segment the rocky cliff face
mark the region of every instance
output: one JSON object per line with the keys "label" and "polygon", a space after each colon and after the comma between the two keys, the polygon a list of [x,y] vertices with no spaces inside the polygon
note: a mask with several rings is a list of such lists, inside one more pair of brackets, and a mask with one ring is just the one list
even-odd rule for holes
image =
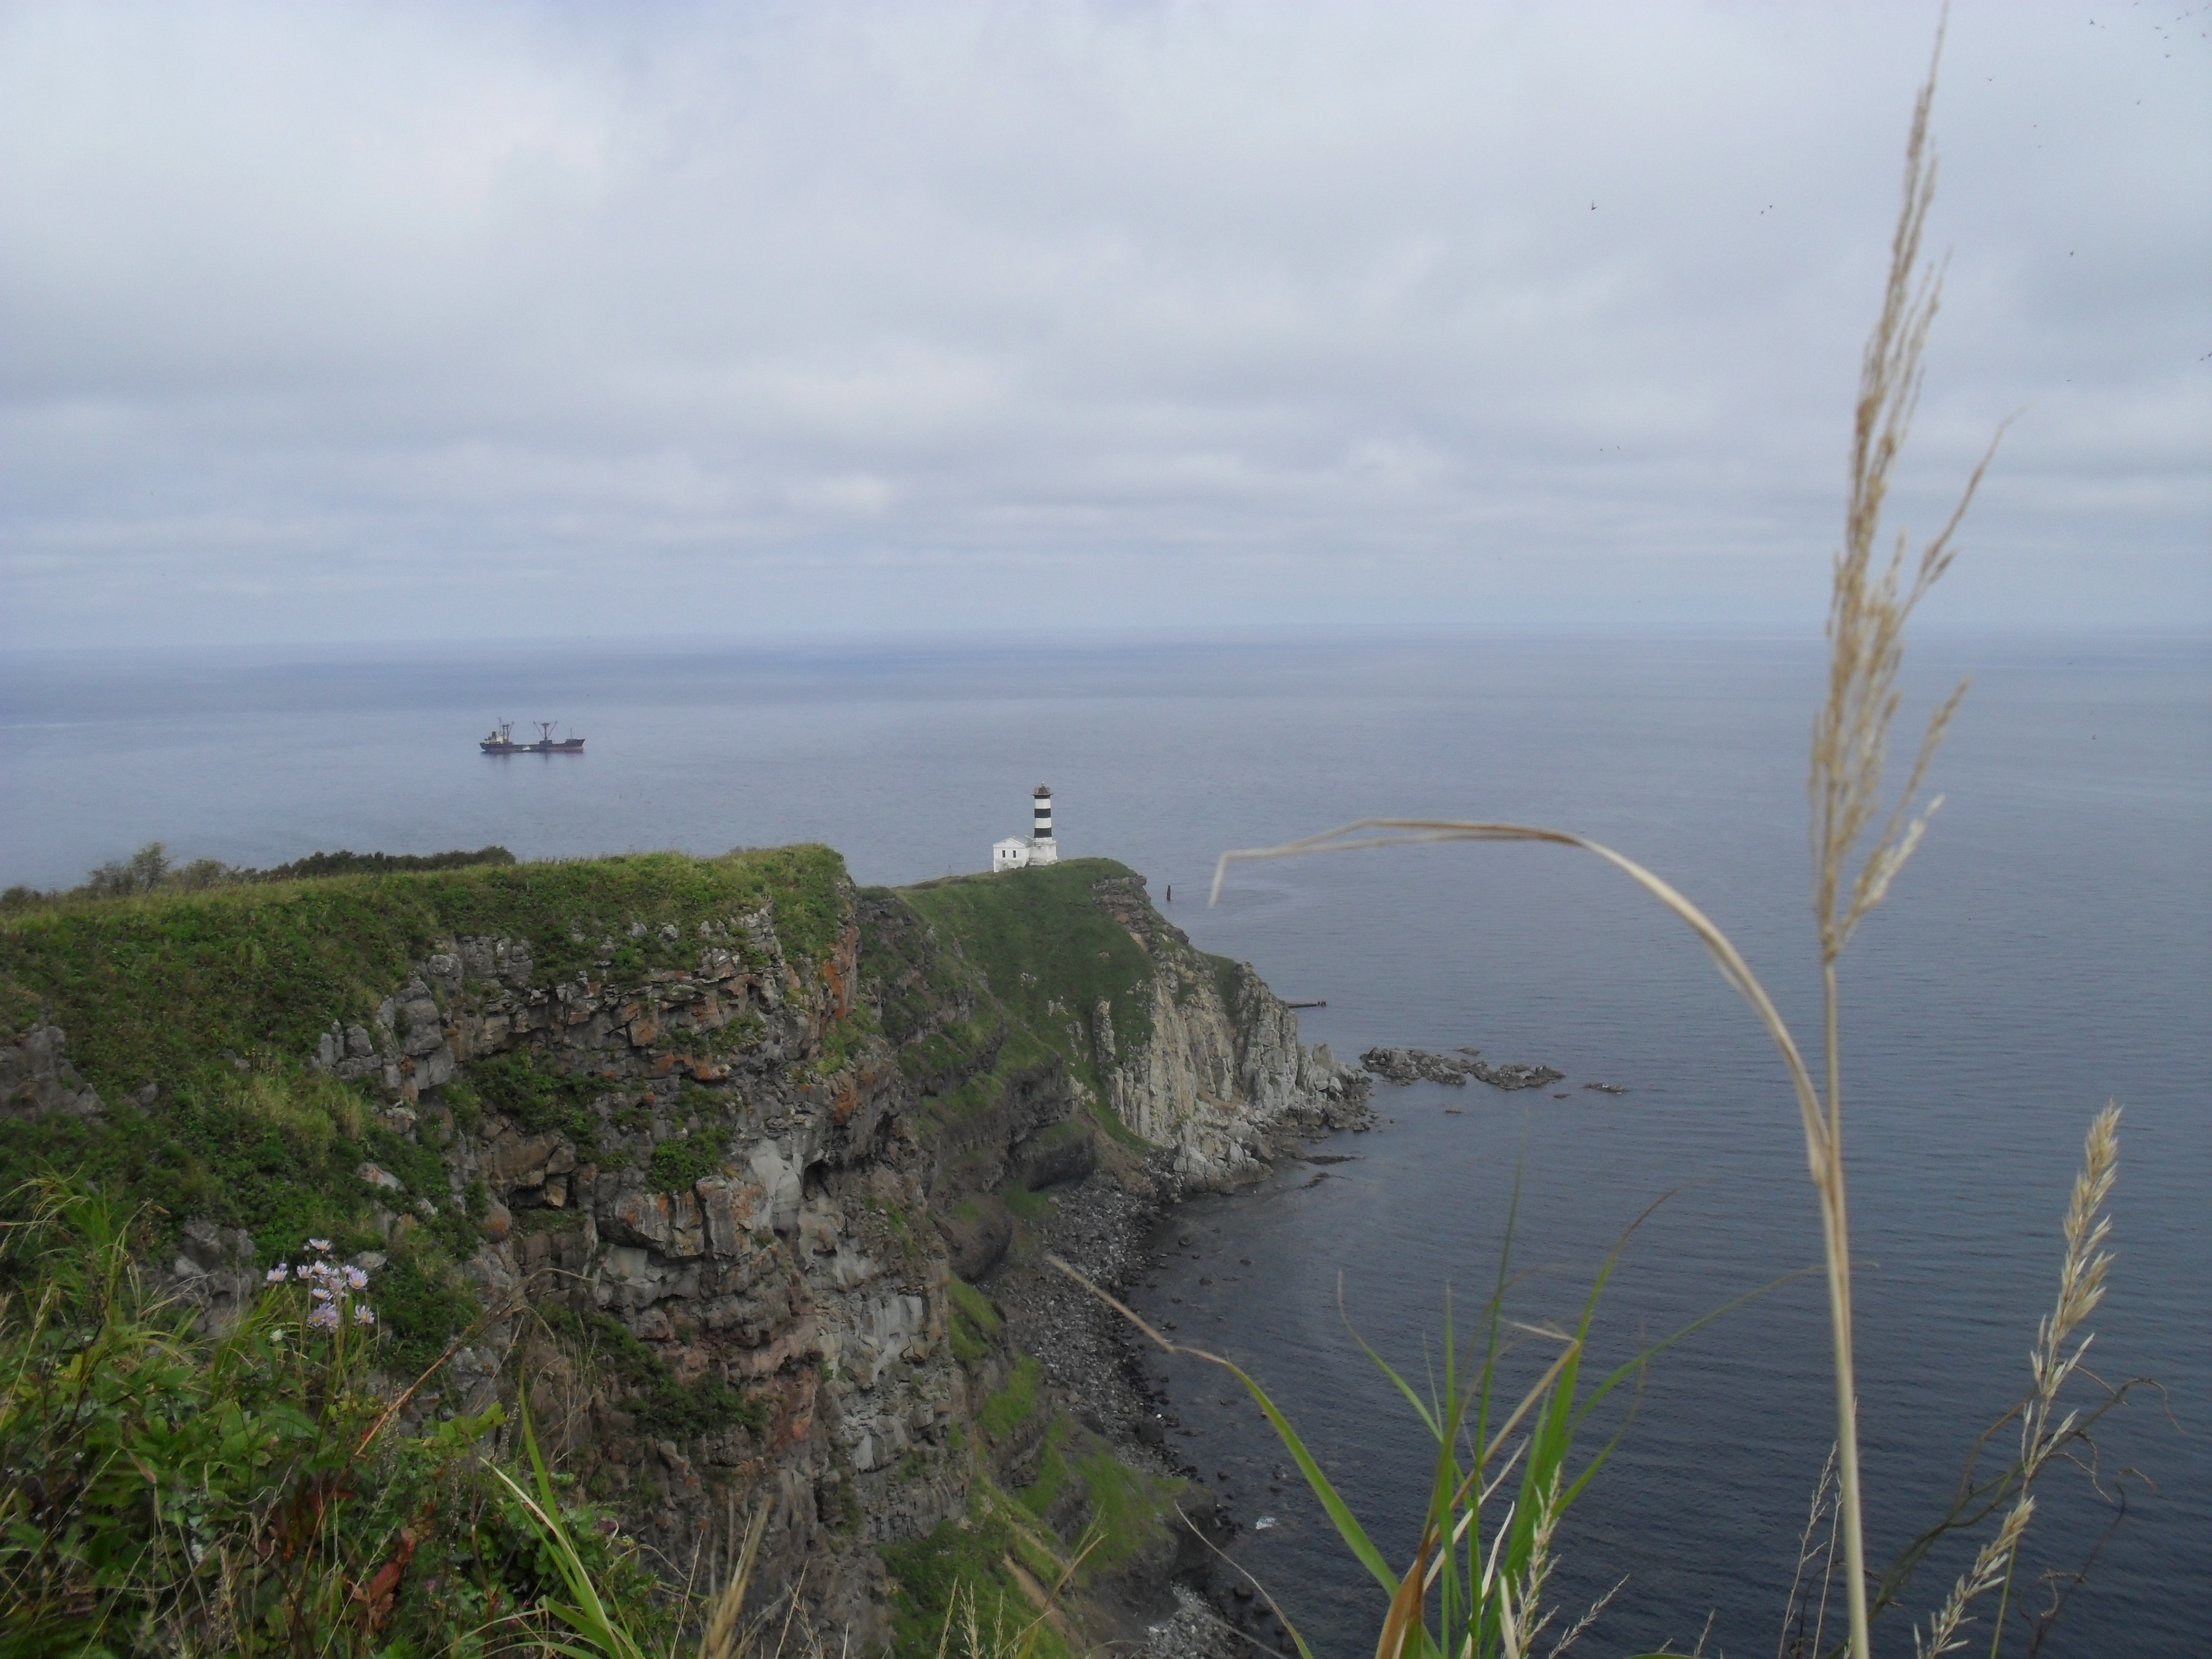
{"label": "rocky cliff face", "polygon": [[1105,1069],[1109,1104],[1121,1121],[1146,1139],[1172,1148],[1174,1171],[1185,1190],[1223,1190],[1257,1178],[1285,1139],[1360,1120],[1369,1089],[1363,1075],[1337,1064],[1325,1045],[1310,1049],[1298,1042],[1297,1018],[1248,965],[1203,956],[1150,905],[1141,876],[1104,878],[1097,884],[1098,902],[1140,943],[1155,969],[1150,983],[1148,1041],[1126,1053],[1117,1044],[1109,1008],[1102,1004],[1093,1013],[1095,1046],[1111,1062]]}
{"label": "rocky cliff face", "polygon": [[[483,1312],[418,1404],[424,1413],[480,1409],[504,1390],[526,1397],[542,1439],[677,1572],[714,1554],[760,1504],[772,1511],[757,1581],[766,1593],[801,1582],[811,1618],[866,1650],[886,1639],[887,1585],[879,1550],[966,1514],[975,1480],[1024,1486],[1073,1427],[1045,1401],[1009,1407],[1039,1373],[1008,1333],[1052,1330],[965,1287],[1022,1253],[1041,1191],[1083,1181],[1132,1182],[1156,1200],[1253,1178],[1279,1142],[1364,1114],[1364,1079],[1298,1043],[1295,1018],[1248,967],[1203,956],[1151,908],[1140,876],[1088,860],[917,896],[839,885],[827,950],[794,951],[774,905],[701,918],[557,919],[558,938],[453,933],[368,1008],[334,1009],[306,1065],[364,1096],[392,1150],[356,1170],[383,1261],[437,1228],[471,1243],[459,1267]],[[42,1024],[0,1051],[4,1110],[97,1114],[99,1098],[67,1064],[58,1029]],[[256,1289],[252,1236],[190,1221],[173,1276],[179,1294],[228,1319]],[[1086,1510],[1063,1490],[1046,1517],[1073,1528]],[[1105,958],[1118,975],[1097,996],[1090,965]],[[1009,929],[1027,940],[1017,966],[1001,947]],[[1128,1558],[1157,1568],[1164,1556],[1150,1545]]]}
{"label": "rocky cliff face", "polygon": [[926,1222],[928,1154],[909,1122],[918,1096],[858,996],[859,918],[848,889],[846,925],[823,961],[787,958],[770,909],[700,923],[691,964],[625,981],[615,970],[619,934],[592,968],[552,984],[533,982],[530,940],[464,936],[445,941],[362,1024],[332,1025],[313,1063],[379,1092],[387,1121],[441,1151],[442,1191],[413,1191],[386,1170],[368,1176],[388,1194],[379,1223],[398,1231],[446,1205],[481,1213],[483,1241],[464,1267],[490,1319],[448,1366],[462,1408],[481,1408],[507,1376],[527,1390],[542,1431],[589,1488],[627,1510],[641,1540],[675,1564],[723,1542],[735,1513],[771,1504],[763,1582],[792,1583],[805,1564],[814,1618],[866,1642],[882,1638],[883,1569],[871,1545],[926,1532],[965,1504],[964,1463],[946,1455],[951,1425],[971,1418],[1006,1361],[962,1365],[946,1344],[946,1253]]}

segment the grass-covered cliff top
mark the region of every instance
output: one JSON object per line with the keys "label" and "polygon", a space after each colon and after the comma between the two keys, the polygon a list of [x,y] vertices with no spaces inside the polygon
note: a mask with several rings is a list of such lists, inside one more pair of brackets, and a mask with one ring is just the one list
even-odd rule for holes
{"label": "grass-covered cliff top", "polygon": [[[367,1158],[424,1193],[445,1188],[434,1150],[384,1126],[368,1091],[313,1068],[310,1058],[333,1021],[362,1022],[441,944],[477,935],[526,941],[536,986],[568,980],[614,949],[618,981],[696,961],[698,926],[769,908],[787,956],[821,961],[848,918],[851,890],[841,857],[826,847],[802,846],[700,859],[672,853],[252,882],[118,897],[71,896],[0,915],[0,1043],[43,1022],[65,1031],[69,1061],[106,1104],[99,1118],[0,1113],[0,1196],[49,1169],[95,1180],[118,1199],[152,1199],[176,1222],[193,1214],[248,1231],[273,1255],[310,1233],[347,1233],[371,1198],[357,1170]],[[912,1023],[886,1002],[885,1028],[936,1116],[949,1122],[988,1105],[1023,1074],[1060,1061],[1103,1095],[1106,1070],[1149,1038],[1153,960],[1099,897],[1105,881],[1142,906],[1140,878],[1115,860],[1085,858],[1039,869],[935,882],[879,898],[933,928],[939,945],[894,925],[913,961],[885,962],[886,938],[865,939],[881,988],[905,976],[916,1003]],[[428,1231],[457,1259],[473,1240],[471,1218],[443,1211]],[[1111,1010],[1113,1052],[1101,1047],[1101,1005]],[[448,1315],[424,1309],[423,1335]]]}
{"label": "grass-covered cliff top", "polygon": [[[843,861],[831,848],[803,845],[702,859],[670,853],[378,875],[350,875],[60,903],[0,916],[0,1036],[46,1019],[66,1031],[71,1062],[111,1102],[150,1081],[177,1090],[222,1054],[306,1055],[333,1018],[357,1019],[392,991],[439,939],[484,934],[528,940],[538,985],[568,978],[598,956],[599,939],[613,933],[648,967],[656,952],[688,963],[696,957],[696,924],[773,905],[776,933],[787,952],[818,960],[831,948],[842,914]],[[683,937],[664,945],[656,929],[674,922]],[[626,938],[633,921],[648,924],[643,939]]]}
{"label": "grass-covered cliff top", "polygon": [[[358,1225],[373,1194],[357,1171],[365,1157],[398,1176],[417,1194],[446,1189],[441,1153],[384,1125],[367,1092],[311,1066],[318,1039],[333,1020],[362,1021],[440,942],[477,934],[528,941],[536,986],[570,978],[617,939],[616,972],[624,979],[696,961],[698,925],[769,909],[787,957],[823,959],[844,923],[850,890],[841,857],[827,847],[803,846],[701,859],[671,853],[237,884],[118,898],[74,898],[0,915],[0,1043],[44,1021],[65,1032],[69,1062],[105,1102],[101,1115],[0,1114],[0,1208],[20,1209],[28,1179],[52,1170],[93,1182],[117,1201],[156,1203],[174,1225],[190,1215],[251,1231],[265,1255],[278,1256],[313,1233],[366,1247]],[[439,1340],[461,1315],[458,1290],[436,1261],[465,1256],[475,1239],[474,1217],[447,1206],[424,1230],[419,1260],[394,1261],[382,1308],[406,1358]]]}
{"label": "grass-covered cliff top", "polygon": [[969,964],[981,972],[995,998],[1038,1036],[1066,1053],[1071,1063],[1096,1086],[1108,1056],[1097,1051],[1095,1013],[1101,1003],[1109,1006],[1117,1054],[1142,1045],[1151,1036],[1150,998],[1155,963],[1128,931],[1098,903],[1096,889],[1105,879],[1141,880],[1132,869],[1109,858],[1086,858],[1008,872],[943,878],[900,890],[899,896],[944,937],[956,942]]}

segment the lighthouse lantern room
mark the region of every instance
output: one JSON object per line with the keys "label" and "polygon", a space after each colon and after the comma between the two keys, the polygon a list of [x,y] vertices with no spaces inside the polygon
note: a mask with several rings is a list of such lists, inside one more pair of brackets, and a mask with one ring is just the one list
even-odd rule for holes
{"label": "lighthouse lantern room", "polygon": [[1054,836],[1052,793],[1049,785],[1039,784],[1032,793],[1033,812],[1032,836],[1027,839],[1008,837],[994,843],[992,853],[992,871],[996,873],[1034,865],[1047,865],[1057,862],[1059,850]]}

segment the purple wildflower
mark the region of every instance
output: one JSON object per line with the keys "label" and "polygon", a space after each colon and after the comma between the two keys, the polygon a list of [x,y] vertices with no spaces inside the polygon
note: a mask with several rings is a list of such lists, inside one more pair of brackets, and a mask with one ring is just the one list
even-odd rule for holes
{"label": "purple wildflower", "polygon": [[284,1281],[289,1276],[289,1267],[287,1263],[280,1262],[265,1274],[265,1282],[272,1284]]}
{"label": "purple wildflower", "polygon": [[326,1302],[331,1298],[331,1291],[326,1287],[319,1284],[311,1287],[311,1295],[317,1302]]}
{"label": "purple wildflower", "polygon": [[344,1270],[343,1275],[347,1285],[349,1288],[357,1291],[365,1288],[368,1279],[367,1273],[358,1267],[348,1266]]}
{"label": "purple wildflower", "polygon": [[325,1330],[336,1330],[339,1322],[338,1310],[334,1304],[322,1303],[313,1307],[308,1316],[308,1322],[312,1325]]}
{"label": "purple wildflower", "polygon": [[331,1248],[331,1241],[326,1238],[312,1238],[307,1241],[308,1247],[317,1251],[327,1253]]}
{"label": "purple wildflower", "polygon": [[373,1326],[375,1322],[375,1316],[372,1309],[365,1304],[356,1304],[354,1308],[354,1317],[356,1324],[365,1327]]}

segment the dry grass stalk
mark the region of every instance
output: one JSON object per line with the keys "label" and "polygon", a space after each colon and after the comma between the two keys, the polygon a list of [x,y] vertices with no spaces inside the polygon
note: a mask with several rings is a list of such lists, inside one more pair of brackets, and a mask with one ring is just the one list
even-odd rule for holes
{"label": "dry grass stalk", "polygon": [[713,1604],[699,1645],[699,1659],[738,1659],[750,1644],[743,1639],[739,1621],[740,1609],[748,1589],[771,1505],[763,1502],[748,1526],[738,1560]]}
{"label": "dry grass stalk", "polygon": [[1920,398],[1926,340],[1941,299],[1941,274],[1921,270],[1919,248],[1937,174],[1927,126],[1936,79],[1934,63],[1917,99],[1907,148],[1903,198],[1880,316],[1865,349],[1856,411],[1844,545],[1835,562],[1827,632],[1831,650],[1828,691],[1814,726],[1809,784],[1814,878],[1814,898],[1823,979],[1826,1133],[1817,1147],[1808,1140],[1827,1237],[1837,1387],[1839,1503],[1854,1659],[1868,1659],[1866,1587],[1851,1342],[1848,1225],[1843,1163],[1837,960],[1859,922],[1879,903],[1919,842],[1940,796],[1916,817],[1911,812],[1931,759],[1967,687],[1963,680],[1931,717],[1904,788],[1885,806],[1887,732],[1899,708],[1904,624],[1956,555],[1955,534],[2002,438],[2002,427],[1976,465],[1942,530],[1923,545],[1908,584],[1903,579],[1908,541],[1901,531],[1877,574],[1885,501]]}
{"label": "dry grass stalk", "polygon": [[[1834,1522],[1835,1472],[1836,1453],[1832,1445],[1815,1487],[1801,1536],[1800,1549],[1778,1644],[1777,1659],[1800,1659],[1802,1655],[1820,1652],[1829,1589],[1832,1582],[1837,1534]],[[1806,1571],[1818,1559],[1820,1562],[1819,1601],[1810,1609],[1811,1628],[1806,1631],[1802,1601]],[[1816,1532],[1823,1534],[1820,1544],[1814,1543]]]}
{"label": "dry grass stalk", "polygon": [[2112,1256],[2101,1248],[2110,1231],[2110,1218],[2102,1212],[2117,1175],[2118,1106],[2110,1102],[2093,1121],[2085,1138],[2083,1164],[2075,1180],[2062,1230],[2065,1243],[2058,1294],[2051,1313],[2039,1322],[2037,1342],[2030,1355],[2032,1389],[2022,1413],[2018,1497],[2003,1522],[1932,1618],[1925,1643],[1916,1630],[1916,1651],[1926,1659],[1964,1646],[1970,1603],[1992,1590],[2002,1590],[1990,1649],[1994,1656],[2002,1637],[2021,1541],[2036,1506],[2031,1486],[2044,1465],[2072,1435],[2077,1415],[2070,1412],[2053,1427],[2057,1392],[2079,1365],[2093,1335],[2073,1336],[2101,1299]]}
{"label": "dry grass stalk", "polygon": [[1583,1635],[1593,1626],[1603,1610],[1630,1580],[1625,1576],[1589,1606],[1549,1650],[1546,1659],[1558,1659],[1574,1647]]}
{"label": "dry grass stalk", "polygon": [[1926,1639],[1915,1631],[1916,1656],[1926,1659],[1965,1647],[1968,1604],[2008,1579],[2021,1538],[2033,1512],[2034,1499],[2024,1492],[1995,1535],[1978,1553],[1971,1568],[1959,1578],[1941,1609],[1933,1616]]}
{"label": "dry grass stalk", "polygon": [[1932,716],[1904,788],[1892,798],[1885,786],[1888,729],[1898,710],[1905,623],[1954,556],[1956,532],[1995,452],[1996,438],[1974,467],[1951,514],[1905,578],[1907,539],[1900,532],[1887,561],[1877,565],[1886,499],[1920,398],[1925,342],[1940,301],[1941,273],[1922,270],[1919,251],[1937,173],[1928,130],[1936,76],[1934,60],[1916,100],[1906,152],[1904,191],[1880,316],[1866,346],[1856,409],[1843,547],[1835,558],[1827,632],[1831,652],[1827,694],[1814,723],[1808,786],[1812,808],[1813,894],[1823,977],[1823,1079],[1817,1084],[1771,1000],[1724,933],[1668,883],[1614,850],[1559,830],[1492,822],[1370,818],[1281,846],[1228,852],[1216,866],[1214,899],[1231,861],[1431,841],[1531,841],[1574,847],[1601,858],[1629,876],[1693,929],[1727,981],[1755,1010],[1790,1071],[1821,1214],[1835,1383],[1838,1527],[1843,1537],[1851,1659],[1870,1659],[1853,1356],[1848,1216],[1842,1144],[1837,961],[1856,925],[1880,903],[1920,839],[1934,806],[1911,812],[1931,758],[1966,689],[1963,682]]}
{"label": "dry grass stalk", "polygon": [[1506,1615],[1502,1626],[1509,1659],[1518,1659],[1533,1653],[1534,1644],[1552,1621],[1552,1613],[1541,1606],[1542,1591],[1553,1564],[1549,1547],[1559,1512],[1560,1470],[1555,1468],[1550,1480],[1539,1490],[1531,1552],[1516,1585],[1510,1587],[1501,1603]]}

